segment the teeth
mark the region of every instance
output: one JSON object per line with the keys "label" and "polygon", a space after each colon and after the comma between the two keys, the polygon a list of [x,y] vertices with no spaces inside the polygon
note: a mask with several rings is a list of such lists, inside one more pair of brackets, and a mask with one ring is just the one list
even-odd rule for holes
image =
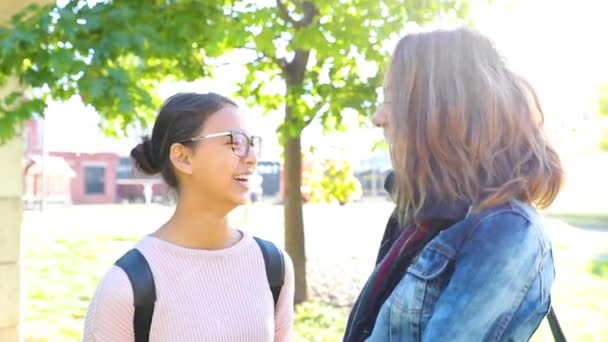
{"label": "teeth", "polygon": [[234,179],[237,180],[242,181],[246,181],[250,178],[249,177],[248,175],[241,175],[239,176],[235,176]]}

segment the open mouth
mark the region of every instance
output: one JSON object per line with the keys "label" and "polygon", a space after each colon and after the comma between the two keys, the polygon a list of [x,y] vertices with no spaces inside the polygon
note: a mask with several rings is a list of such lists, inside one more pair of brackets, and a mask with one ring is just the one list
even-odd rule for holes
{"label": "open mouth", "polygon": [[243,174],[235,176],[232,178],[237,181],[243,185],[248,185],[250,177],[250,174]]}

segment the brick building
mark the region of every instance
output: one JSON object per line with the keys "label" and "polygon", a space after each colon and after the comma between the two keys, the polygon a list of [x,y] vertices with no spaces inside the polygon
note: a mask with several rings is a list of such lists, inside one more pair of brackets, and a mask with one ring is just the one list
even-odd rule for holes
{"label": "brick building", "polygon": [[166,189],[159,177],[145,177],[133,171],[132,163],[129,157],[121,157],[118,153],[110,152],[103,152],[87,153],[67,151],[48,151],[45,156],[42,149],[42,134],[39,120],[31,120],[26,123],[24,130],[25,151],[24,162],[24,200],[26,204],[35,204],[41,200],[43,191],[46,203],[79,204],[101,204],[128,201],[149,201],[153,198],[163,201],[167,193]]}

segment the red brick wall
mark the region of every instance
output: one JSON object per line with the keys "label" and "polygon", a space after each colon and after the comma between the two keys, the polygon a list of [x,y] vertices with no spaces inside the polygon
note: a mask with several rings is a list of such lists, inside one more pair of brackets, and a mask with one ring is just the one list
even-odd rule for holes
{"label": "red brick wall", "polygon": [[41,141],[38,141],[39,133],[39,122],[36,120],[28,120],[25,124],[24,130],[26,134],[25,149],[26,153],[29,152],[39,152],[41,149]]}
{"label": "red brick wall", "polygon": [[[110,153],[95,153],[91,154],[87,153],[57,152],[49,152],[50,155],[63,157],[68,164],[69,164],[76,174],[71,183],[71,188],[72,202],[75,204],[90,204],[113,203],[116,201],[116,170],[119,158],[118,154]],[[85,166],[105,166],[105,182],[104,193],[100,194],[87,194],[85,190]]]}

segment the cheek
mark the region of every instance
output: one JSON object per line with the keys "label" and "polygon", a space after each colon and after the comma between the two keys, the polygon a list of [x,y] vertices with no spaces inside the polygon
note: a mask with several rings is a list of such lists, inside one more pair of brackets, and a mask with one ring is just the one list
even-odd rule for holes
{"label": "cheek", "polygon": [[238,166],[238,159],[234,156],[233,156],[231,151],[212,150],[207,153],[199,153],[194,161],[194,172],[199,181],[205,183],[209,182],[214,183],[219,183],[224,184],[227,180],[231,179]]}
{"label": "cheek", "polygon": [[388,106],[387,105],[383,112],[384,118],[385,126],[387,129],[391,127],[393,124],[394,119],[393,114]]}
{"label": "cheek", "polygon": [[387,111],[385,114],[385,122],[384,131],[386,136],[388,140],[392,140],[394,135],[395,136],[399,136],[398,130],[395,124],[393,115],[391,112]]}

